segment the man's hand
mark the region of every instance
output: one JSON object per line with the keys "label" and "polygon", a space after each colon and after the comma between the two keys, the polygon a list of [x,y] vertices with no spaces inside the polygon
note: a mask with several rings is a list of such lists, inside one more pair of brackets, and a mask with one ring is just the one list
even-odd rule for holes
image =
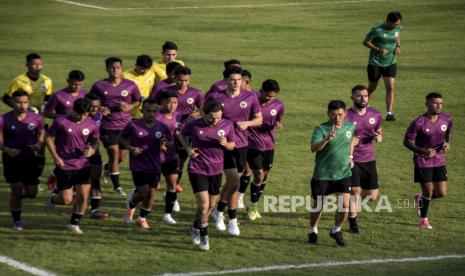
{"label": "man's hand", "polygon": [[59,168],[63,168],[65,164],[64,165],[64,161],[59,157],[55,158],[54,159],[55,165]]}
{"label": "man's hand", "polygon": [[28,145],[28,148],[35,152],[39,152],[42,148],[42,143],[35,143],[37,144]]}
{"label": "man's hand", "polygon": [[103,106],[101,106],[100,109],[101,114],[104,116],[109,115],[111,113],[109,107]]}
{"label": "man's hand", "polygon": [[20,150],[19,149],[4,147],[3,151],[9,155],[10,157],[14,157],[20,154]]}
{"label": "man's hand", "polygon": [[240,130],[245,131],[249,126],[249,122],[247,121],[239,121],[238,123],[237,121],[237,126],[238,126]]}
{"label": "man's hand", "polygon": [[195,158],[200,154],[197,151],[199,150],[196,148],[191,148],[188,152],[189,157],[191,158]]}
{"label": "man's hand", "polygon": [[135,156],[137,156],[142,153],[143,149],[138,147],[134,147],[130,146],[129,149],[130,153]]}
{"label": "man's hand", "polygon": [[87,159],[88,158],[95,154],[95,149],[91,146],[89,145],[86,149],[85,151],[84,149],[84,155]]}

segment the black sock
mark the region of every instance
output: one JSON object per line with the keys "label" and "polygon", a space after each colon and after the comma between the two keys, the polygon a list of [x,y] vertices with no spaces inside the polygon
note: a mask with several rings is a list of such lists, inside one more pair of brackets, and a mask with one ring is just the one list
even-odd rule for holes
{"label": "black sock", "polygon": [[235,219],[237,217],[236,213],[236,209],[234,209],[228,208],[228,215],[230,220],[233,219]]}
{"label": "black sock", "polygon": [[428,211],[429,205],[431,200],[430,199],[423,196],[422,196],[419,203],[420,209],[421,218],[427,218]]}
{"label": "black sock", "polygon": [[139,216],[142,218],[147,218],[147,217],[150,212],[151,211],[143,208],[140,208],[140,212]]}
{"label": "black sock", "polygon": [[38,156],[36,157],[37,159],[37,167],[38,171],[37,172],[39,176],[42,175],[43,169],[44,171],[45,161],[45,156]]}
{"label": "black sock", "polygon": [[101,199],[101,197],[91,197],[90,201],[91,203],[91,211],[96,210],[98,210],[100,205]]}
{"label": "black sock", "polygon": [[193,224],[193,227],[197,229],[198,229],[202,228],[200,226],[200,222],[199,224],[198,220],[195,220]]}
{"label": "black sock", "polygon": [[243,194],[245,193],[249,184],[251,179],[251,175],[244,175],[246,174],[242,175],[240,179],[240,183],[239,192]]}
{"label": "black sock", "polygon": [[[260,191],[263,193],[265,189],[266,183],[267,182],[263,182],[261,186],[260,187]],[[266,176],[265,177],[266,179]]]}
{"label": "black sock", "polygon": [[17,222],[21,221],[21,209],[11,209],[11,214],[14,222]]}
{"label": "black sock", "polygon": [[260,192],[261,186],[257,186],[257,184],[256,183],[252,183],[251,188],[251,202],[254,203],[258,202],[258,201],[260,197]]}
{"label": "black sock", "polygon": [[73,212],[71,217],[70,224],[73,225],[79,225],[80,221],[82,217],[82,214],[78,214]]}
{"label": "black sock", "polygon": [[172,213],[174,204],[177,198],[177,193],[175,192],[167,191],[165,197],[165,213]]}
{"label": "black sock", "polygon": [[112,182],[114,190],[115,190],[120,187],[119,178],[119,173],[113,174],[115,173],[111,173],[110,176],[110,178]]}
{"label": "black sock", "polygon": [[217,207],[217,211],[222,212],[224,212],[225,209],[227,205],[228,204],[222,201],[219,201]]}
{"label": "black sock", "polygon": [[207,236],[208,234],[208,224],[202,224],[199,230],[200,230],[200,236]]}

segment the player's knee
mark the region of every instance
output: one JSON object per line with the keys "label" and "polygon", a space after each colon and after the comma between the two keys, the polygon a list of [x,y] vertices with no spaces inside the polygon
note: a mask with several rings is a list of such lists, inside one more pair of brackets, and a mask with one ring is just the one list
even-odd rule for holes
{"label": "player's knee", "polygon": [[72,203],[73,202],[73,198],[72,194],[71,196],[65,195],[67,196],[63,196],[63,203],[66,205],[68,205]]}

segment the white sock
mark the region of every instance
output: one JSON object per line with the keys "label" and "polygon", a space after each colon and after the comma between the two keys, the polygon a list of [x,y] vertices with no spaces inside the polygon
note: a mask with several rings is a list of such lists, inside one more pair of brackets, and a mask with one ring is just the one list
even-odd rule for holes
{"label": "white sock", "polygon": [[341,231],[341,227],[338,227],[334,226],[331,231],[333,234],[337,232]]}
{"label": "white sock", "polygon": [[310,233],[313,233],[318,234],[318,230],[317,226],[313,227],[310,227]]}
{"label": "white sock", "polygon": [[392,112],[387,112],[387,115],[392,115]]}

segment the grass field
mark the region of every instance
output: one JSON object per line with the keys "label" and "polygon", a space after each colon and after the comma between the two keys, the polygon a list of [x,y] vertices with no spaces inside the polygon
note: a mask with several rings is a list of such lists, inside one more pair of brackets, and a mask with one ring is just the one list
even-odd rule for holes
{"label": "grass field", "polygon": [[[50,215],[43,212],[47,192],[40,193],[38,197],[25,203],[23,214],[26,230],[19,234],[11,231],[8,204],[8,185],[1,179],[0,190],[0,254],[61,275],[150,275],[166,273],[228,270],[241,268],[341,261],[465,254],[464,221],[465,214],[464,129],[465,119],[463,115],[465,78],[465,1],[451,0],[349,2],[312,0],[239,0],[232,2],[205,0],[159,1],[79,0],[84,4],[115,8],[106,10],[78,6],[52,1],[0,0],[0,88],[5,90],[13,78],[24,71],[24,56],[31,51],[39,52],[45,59],[44,73],[54,80],[54,91],[64,87],[67,74],[72,69],[81,69],[87,74],[86,87],[105,76],[104,59],[112,55],[123,57],[125,68],[132,67],[136,56],[145,53],[158,56],[164,40],[176,41],[180,48],[179,56],[193,71],[192,85],[205,91],[211,83],[221,78],[222,61],[236,57],[253,75],[255,89],[267,78],[277,79],[281,86],[280,96],[287,108],[284,131],[280,133],[274,166],[266,190],[267,195],[307,195],[315,157],[309,151],[309,140],[313,127],[326,119],[326,103],[332,99],[349,100],[349,92],[352,86],[359,83],[366,84],[366,67],[368,51],[362,44],[362,40],[371,27],[382,22],[389,11],[398,10],[403,14],[402,53],[399,58],[395,110],[397,122],[383,124],[384,142],[376,146],[381,194],[389,197],[393,212],[361,213],[359,221],[362,233],[356,236],[344,233],[349,245],[345,248],[337,248],[326,232],[333,224],[333,214],[324,214],[320,226],[320,245],[310,248],[306,242],[308,215],[303,207],[292,213],[263,213],[263,219],[253,222],[245,221],[245,211],[240,211],[241,237],[234,238],[210,228],[210,252],[204,253],[191,244],[186,229],[193,219],[195,205],[191,190],[185,178],[183,182],[186,191],[180,195],[181,213],[176,214],[177,226],[167,226],[162,221],[163,203],[160,192],[156,198],[156,207],[150,218],[151,231],[143,232],[122,222],[124,199],[111,194],[111,186],[105,186],[102,207],[112,215],[107,221],[83,220],[82,228],[87,234],[77,237],[65,232],[71,209],[63,206]],[[448,155],[449,197],[432,203],[430,221],[434,228],[430,231],[419,230],[413,208],[399,203],[411,203],[411,195],[420,189],[413,182],[413,156],[401,145],[408,122],[424,111],[424,96],[431,91],[440,91],[444,96],[444,111],[454,117],[454,132],[452,150]],[[324,267],[270,271],[266,274],[323,274],[342,275],[352,274],[445,275],[462,274],[465,268],[465,258],[426,262]],[[384,89],[381,84],[370,104],[384,112]],[[26,273],[0,263],[0,275],[26,275]],[[126,163],[121,182],[127,191],[132,185]],[[237,7],[201,8],[226,5]],[[184,9],[165,9],[183,6],[192,7]],[[49,159],[46,173],[52,168]],[[0,110],[7,111],[3,104]]]}

